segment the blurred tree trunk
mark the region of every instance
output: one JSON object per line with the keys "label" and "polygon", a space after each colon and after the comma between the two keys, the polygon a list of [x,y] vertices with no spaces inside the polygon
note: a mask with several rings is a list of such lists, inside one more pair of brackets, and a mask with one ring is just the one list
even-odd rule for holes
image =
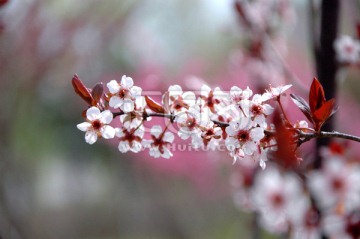
{"label": "blurred tree trunk", "polygon": [[[319,80],[323,86],[326,98],[329,99],[334,98],[336,95],[337,84],[336,83],[336,74],[338,68],[336,58],[336,53],[333,45],[337,35],[339,22],[340,2],[339,0],[323,0],[321,4],[320,36],[318,48],[315,53],[316,61],[317,74]],[[319,154],[319,148],[329,143],[329,139],[317,139],[316,148],[317,156],[314,163],[314,168],[321,168],[322,164],[322,160]],[[323,131],[328,131],[330,132],[334,130],[334,118],[331,118],[323,127]]]}

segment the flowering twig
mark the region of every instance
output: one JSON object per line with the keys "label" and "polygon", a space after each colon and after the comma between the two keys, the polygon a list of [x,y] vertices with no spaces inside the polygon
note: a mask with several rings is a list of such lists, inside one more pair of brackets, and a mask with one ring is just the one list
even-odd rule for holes
{"label": "flowering twig", "polygon": [[[262,94],[254,94],[250,88],[242,89],[234,85],[228,93],[221,91],[218,87],[214,89],[204,85],[197,96],[194,92],[183,92],[179,85],[170,86],[168,92],[163,95],[161,103],[157,102],[147,95],[142,95],[142,89],[134,84],[132,78],[123,76],[120,83],[114,80],[106,84],[110,93],[104,93],[103,84],[99,83],[92,89],[87,89],[77,76],[73,76],[73,84],[75,91],[90,107],[86,112],[86,122],[77,125],[78,129],[85,131],[85,139],[87,143],[92,144],[96,142],[98,138],[108,139],[118,137],[119,141],[119,151],[124,152],[130,151],[137,152],[149,147],[151,156],[168,158],[173,156],[168,147],[174,140],[173,132],[168,131],[168,125],[176,123],[178,129],[177,134],[182,140],[191,139],[191,147],[198,148],[202,147],[214,149],[221,144],[225,145],[227,150],[234,160],[250,157],[259,162],[261,167],[265,168],[268,152],[272,151],[287,164],[295,166],[299,160],[295,153],[296,149],[303,143],[315,138],[342,138],[359,142],[359,137],[333,132],[324,132],[320,130],[323,124],[335,111],[334,99],[326,101],[321,85],[315,78],[312,85],[309,96],[309,104],[303,99],[295,95],[291,95],[294,102],[314,125],[312,130],[304,120],[292,125],[281,103],[281,95],[292,86],[290,85],[282,86],[275,88],[271,87]],[[151,139],[145,139],[144,121],[148,121],[151,117],[158,117],[170,119],[164,130],[158,125],[151,127]],[[273,99],[278,103],[280,111],[275,114],[273,125],[267,122],[269,116],[275,109],[269,104]],[[121,125],[118,129],[110,125],[113,119],[119,117]],[[119,111],[110,111],[114,109]]]}
{"label": "flowering twig", "polygon": [[[336,138],[345,139],[357,142],[360,142],[360,137],[335,131],[330,132],[322,131],[317,132],[310,128],[296,128],[297,130],[297,137],[302,139],[301,143],[303,143],[316,138]],[[143,116],[144,118],[151,117],[156,117],[167,118],[171,120],[175,120],[175,115],[171,114],[159,113],[144,113]],[[220,127],[225,127],[225,128],[229,126],[229,123],[216,120],[211,120],[212,122]],[[276,135],[276,131],[270,130],[264,130],[265,135],[270,136],[274,136]],[[120,115],[121,115],[125,114],[122,112],[113,112],[113,114],[114,118]],[[313,131],[312,133],[308,133],[303,131]],[[276,145],[269,145],[265,147],[271,147]],[[281,112],[285,112],[283,108],[281,107],[283,111]]]}

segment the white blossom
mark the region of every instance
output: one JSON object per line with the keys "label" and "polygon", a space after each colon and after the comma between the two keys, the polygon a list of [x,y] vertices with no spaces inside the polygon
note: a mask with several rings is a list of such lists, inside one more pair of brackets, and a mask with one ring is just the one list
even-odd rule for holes
{"label": "white blossom", "polygon": [[345,35],[340,36],[342,37],[337,38],[335,42],[334,43],[334,47],[336,52],[337,60],[341,63],[355,64],[359,61],[360,53],[360,42],[357,40],[355,40],[349,36]]}
{"label": "white blossom", "polygon": [[201,117],[200,108],[196,105],[192,106],[188,110],[181,113],[177,114],[175,120],[178,126],[179,126],[178,135],[181,139],[185,140],[191,137],[193,141],[196,141],[200,136],[202,130],[201,128],[205,126],[207,122],[201,121]]}
{"label": "white blossom", "polygon": [[266,229],[273,232],[282,232],[286,231],[288,225],[288,221],[290,217],[290,213],[296,210],[303,198],[303,194],[301,185],[295,175],[288,173],[281,173],[277,167],[269,167],[265,170],[258,173],[256,178],[252,193],[252,197],[254,201],[254,206],[260,211],[261,221]]}
{"label": "white blossom", "polygon": [[226,146],[228,150],[234,153],[235,151],[234,160],[237,157],[242,157],[245,155],[252,155],[257,149],[258,151],[259,141],[265,136],[264,129],[260,127],[254,127],[254,123],[251,119],[246,117],[242,117],[237,120],[231,121],[228,127],[226,127],[226,132],[228,136],[225,142]]}
{"label": "white blossom", "polygon": [[252,90],[248,87],[247,88],[243,90],[240,88],[236,86],[232,86],[230,90],[230,93],[229,98],[232,103],[238,104],[243,100],[248,100],[253,94]]}
{"label": "white blossom", "polygon": [[202,110],[207,110],[211,111],[208,113],[213,114],[215,114],[226,102],[228,95],[222,91],[221,91],[219,87],[216,87],[213,91],[209,86],[205,85],[204,84],[201,88],[200,95],[200,103],[202,107]]}
{"label": "white blossom", "polygon": [[116,128],[116,135],[119,139],[119,143],[118,148],[120,152],[125,153],[129,151],[136,153],[141,151],[143,147],[142,148],[142,144],[144,133],[144,128],[142,125],[135,128],[129,127],[130,126],[125,126],[121,128]]}
{"label": "white blossom", "polygon": [[194,92],[189,91],[183,92],[182,87],[178,85],[174,85],[169,87],[168,91],[169,93],[169,97],[170,111],[174,113],[179,112],[181,112],[187,110],[190,106],[195,105],[196,101],[196,97],[194,93]]}
{"label": "white blossom", "polygon": [[141,88],[133,85],[133,79],[124,75],[121,80],[120,85],[115,79],[106,84],[110,92],[111,96],[109,103],[110,107],[116,108],[120,108],[124,113],[132,112],[134,109],[135,102],[137,98],[141,96],[142,90]]}
{"label": "white blossom", "polygon": [[102,137],[106,139],[109,139],[114,137],[115,133],[115,131],[113,127],[109,126],[113,118],[113,114],[108,110],[106,110],[102,112],[96,107],[90,107],[86,112],[87,122],[84,122],[77,125],[77,128],[82,131],[86,132],[85,135],[85,140],[87,143],[92,144],[96,142],[98,138],[98,137]]}
{"label": "white blossom", "polygon": [[216,147],[220,145],[221,138],[222,136],[222,132],[221,128],[216,126],[212,121],[209,121],[207,125],[203,127],[202,126],[201,133],[198,135],[193,136],[192,145],[194,148],[198,148],[205,147],[214,150]]}
{"label": "white blossom", "polygon": [[168,146],[173,143],[174,139],[174,137],[173,133],[169,132],[164,132],[161,127],[162,126],[156,125],[152,127],[150,131],[151,135],[151,139],[149,140],[144,140],[143,145],[148,148],[149,148],[149,155],[156,158],[161,157],[168,159],[173,156],[173,155],[169,149]]}
{"label": "white blossom", "polygon": [[326,158],[322,170],[318,171],[312,171],[309,175],[309,186],[322,208],[334,207],[337,205],[341,204],[347,212],[359,207],[360,207],[360,166],[348,165],[337,157],[332,158]]}
{"label": "white blossom", "polygon": [[290,88],[293,86],[291,84],[287,84],[289,85],[285,85],[276,87],[270,87],[270,89],[266,90],[266,91],[262,96],[264,101],[266,101],[273,98],[277,97],[281,95]]}

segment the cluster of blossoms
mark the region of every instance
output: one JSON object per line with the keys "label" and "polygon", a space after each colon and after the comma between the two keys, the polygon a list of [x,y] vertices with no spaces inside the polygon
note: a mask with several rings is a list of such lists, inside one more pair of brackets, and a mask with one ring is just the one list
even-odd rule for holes
{"label": "cluster of blossoms", "polygon": [[[94,89],[87,89],[76,75],[73,79],[73,84],[76,91],[81,97],[87,101],[90,107],[86,111],[86,122],[77,125],[78,129],[85,131],[85,141],[90,144],[95,143],[99,137],[106,139],[117,138],[119,142],[118,147],[119,151],[124,153],[130,151],[137,153],[148,148],[151,156],[156,157],[170,158],[172,154],[168,147],[174,142],[174,133],[183,140],[191,140],[192,148],[215,149],[219,146],[225,146],[235,161],[248,156],[259,162],[261,167],[265,168],[268,151],[277,149],[275,138],[268,131],[274,130],[274,125],[267,123],[268,116],[273,113],[274,109],[270,104],[272,99],[280,100],[280,96],[292,86],[290,85],[283,86],[276,88],[271,87],[262,94],[256,94],[248,87],[244,89],[234,86],[227,93],[217,87],[213,89],[204,84],[198,92],[183,91],[180,85],[170,86],[167,92],[163,95],[161,105],[148,96],[143,96],[141,87],[135,86],[132,78],[123,76],[120,82],[113,80],[106,84],[109,92],[104,94],[102,84],[98,84]],[[164,117],[166,126],[154,125],[148,130],[145,126],[152,117]],[[118,115],[120,120],[113,121]]]}
{"label": "cluster of blossoms", "polygon": [[[231,183],[235,191],[234,198],[236,205],[249,211],[255,211],[259,213],[261,225],[270,232],[278,234],[287,234],[291,238],[320,238],[324,234],[332,238],[360,238],[360,188],[359,184],[360,176],[360,166],[349,159],[343,146],[337,143],[333,143],[328,147],[322,148],[321,155],[325,160],[322,169],[314,170],[309,174],[302,175],[298,172],[286,170],[274,164],[269,164],[266,171],[260,171],[243,159],[238,165],[239,170],[231,178]],[[313,206],[316,201],[316,207]]]}

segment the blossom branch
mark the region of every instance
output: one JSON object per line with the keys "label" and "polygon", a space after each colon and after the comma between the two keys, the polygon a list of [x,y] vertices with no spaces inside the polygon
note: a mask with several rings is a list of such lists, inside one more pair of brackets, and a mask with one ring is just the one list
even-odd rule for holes
{"label": "blossom branch", "polygon": [[[191,139],[191,145],[195,148],[215,148],[224,144],[229,154],[235,160],[250,157],[259,162],[261,167],[265,168],[269,151],[277,151],[279,158],[291,158],[294,162],[299,160],[294,151],[303,143],[315,138],[343,138],[360,142],[359,137],[333,132],[320,131],[323,124],[336,110],[333,100],[325,101],[325,97],[320,83],[314,78],[309,95],[310,106],[303,98],[291,94],[295,103],[313,124],[315,129],[310,129],[306,121],[300,121],[292,124],[288,118],[284,108],[281,103],[281,97],[292,85],[280,86],[275,88],[270,86],[263,94],[254,94],[250,88],[242,89],[236,86],[231,87],[230,92],[222,92],[219,87],[212,89],[204,84],[197,95],[190,91],[183,92],[182,88],[178,85],[170,86],[168,90],[164,95],[161,102],[157,102],[149,96],[142,94],[142,89],[134,84],[133,79],[124,75],[119,83],[115,79],[107,83],[108,93],[104,93],[103,84],[99,83],[92,89],[87,88],[80,80],[77,75],[73,77],[73,85],[75,90],[90,107],[86,112],[86,121],[77,125],[78,129],[85,132],[85,141],[90,144],[95,143],[98,138],[110,139],[116,136],[119,140],[119,151],[124,153],[128,151],[139,152],[145,148],[149,148],[151,156],[168,158],[173,156],[168,147],[174,140],[174,133],[167,131],[167,127],[163,130],[160,125],[155,125],[150,129],[151,134],[150,139],[144,138],[145,132],[143,122],[152,117],[160,117],[169,119],[168,125],[176,123],[178,127],[177,136],[184,140]],[[269,116],[274,112],[274,108],[269,104],[274,101],[278,103],[282,117],[279,113],[275,115],[273,123],[269,122]],[[120,118],[121,125],[117,127],[109,125],[116,116]]]}
{"label": "blossom branch", "polygon": [[[313,131],[313,129],[309,128],[297,128],[297,136],[295,137],[302,138],[301,143],[301,144],[315,138],[337,138],[349,140],[357,142],[360,142],[360,137],[335,131],[330,132],[322,131],[310,133],[303,132],[306,131]],[[145,112],[144,111],[143,116],[145,119],[149,117],[157,117],[168,118],[172,123],[175,119],[176,115],[163,113],[155,113],[153,112],[149,113]],[[229,123],[216,120],[211,120],[212,122],[220,127],[228,127]],[[270,130],[264,130],[265,135],[270,136],[274,136],[276,135],[276,131]],[[114,119],[116,117],[125,114],[122,112],[113,112]],[[284,110],[283,107],[282,110]]]}

